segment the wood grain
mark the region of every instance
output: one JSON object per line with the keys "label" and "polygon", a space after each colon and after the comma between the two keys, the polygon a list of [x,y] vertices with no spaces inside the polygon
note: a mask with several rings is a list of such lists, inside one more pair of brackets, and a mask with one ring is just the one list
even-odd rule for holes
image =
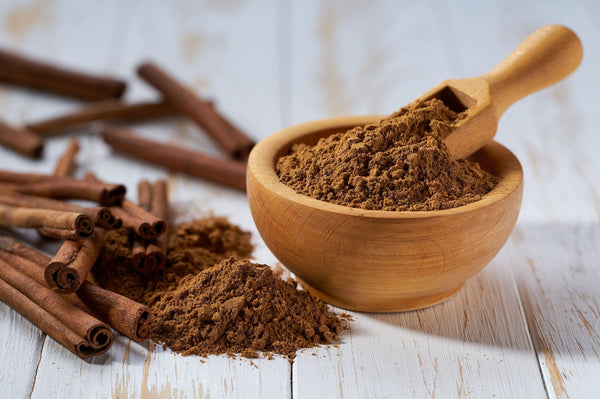
{"label": "wood grain", "polygon": [[597,294],[597,288],[600,283],[600,276],[595,270],[600,261],[600,229],[598,225],[548,224],[522,225],[513,238],[514,245],[522,258],[515,257],[513,264],[518,277],[518,285],[537,354],[548,390],[556,398],[579,397],[593,397],[600,389],[600,380],[590,377],[600,372],[600,299]]}
{"label": "wood grain", "polygon": [[415,397],[420,398],[443,397],[517,397],[546,398],[545,392],[518,298],[515,294],[514,280],[510,270],[510,254],[505,249],[493,262],[474,278],[470,279],[458,294],[442,304],[412,312],[376,315],[357,313],[350,334],[344,337],[339,348],[327,348],[303,351],[297,358],[293,366],[294,398],[331,397],[357,398],[372,397]]}

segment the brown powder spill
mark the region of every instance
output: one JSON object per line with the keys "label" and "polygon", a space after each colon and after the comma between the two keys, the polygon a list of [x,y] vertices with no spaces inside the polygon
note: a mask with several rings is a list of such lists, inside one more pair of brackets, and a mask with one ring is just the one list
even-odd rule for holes
{"label": "brown powder spill", "polygon": [[345,321],[329,311],[326,304],[317,300],[305,291],[298,291],[295,283],[291,280],[284,281],[277,277],[269,266],[254,264],[247,260],[241,260],[233,257],[194,276],[189,276],[180,281],[177,289],[164,295],[152,308],[158,321],[154,326],[153,337],[168,347],[185,355],[202,355],[226,353],[239,353],[247,357],[258,357],[257,351],[265,351],[294,357],[296,350],[334,342],[347,326]]}
{"label": "brown powder spill", "polygon": [[132,234],[125,229],[107,232],[104,244],[92,273],[93,278],[99,285],[150,306],[154,314],[152,339],[184,355],[232,354],[237,353],[249,358],[258,357],[258,351],[265,351],[267,358],[272,358],[271,353],[283,354],[293,358],[297,349],[335,342],[347,325],[348,316],[329,312],[326,304],[304,291],[299,291],[291,279],[284,281],[279,276],[282,272],[273,272],[268,266],[254,264],[242,258],[250,257],[253,249],[249,233],[230,223],[224,218],[210,217],[175,227],[170,239],[166,268],[152,275],[139,275],[131,265]]}
{"label": "brown powder spill", "polygon": [[140,275],[131,267],[131,248],[133,236],[126,228],[107,232],[98,260],[92,271],[93,279],[104,288],[121,294],[146,305],[151,306],[165,292],[176,288],[177,284],[182,277],[199,272],[232,256],[249,257],[253,249],[249,233],[230,223],[225,217],[209,217],[176,226],[171,234],[167,256],[167,267],[156,273],[148,275]]}
{"label": "brown powder spill", "polygon": [[297,144],[292,147],[290,154],[279,158],[276,168],[281,181],[293,188],[297,192],[324,201],[357,208],[390,211],[429,211],[457,207],[479,200],[495,186],[498,179],[481,169],[479,165],[467,160],[454,160],[442,140],[454,129],[454,123],[463,116],[451,111],[438,98],[425,102],[411,104],[377,123],[359,127],[320,139],[316,145]]}

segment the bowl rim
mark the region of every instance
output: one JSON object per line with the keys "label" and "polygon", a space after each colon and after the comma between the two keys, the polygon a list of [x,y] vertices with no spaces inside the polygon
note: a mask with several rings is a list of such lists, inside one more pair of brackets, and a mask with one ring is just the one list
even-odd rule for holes
{"label": "bowl rim", "polygon": [[381,115],[362,115],[360,116],[343,116],[328,118],[306,122],[286,127],[271,134],[257,143],[251,152],[248,159],[247,187],[252,187],[250,182],[253,178],[272,194],[283,197],[300,205],[351,217],[360,217],[394,219],[412,219],[433,218],[467,213],[497,203],[519,189],[523,180],[523,172],[521,164],[511,151],[496,141],[489,143],[484,147],[499,155],[503,155],[504,160],[502,169],[508,171],[496,186],[480,200],[454,208],[432,211],[399,211],[369,210],[331,203],[298,193],[291,187],[280,181],[275,169],[275,158],[282,147],[305,136],[317,131],[333,129],[345,126],[356,126],[376,122],[385,117]]}

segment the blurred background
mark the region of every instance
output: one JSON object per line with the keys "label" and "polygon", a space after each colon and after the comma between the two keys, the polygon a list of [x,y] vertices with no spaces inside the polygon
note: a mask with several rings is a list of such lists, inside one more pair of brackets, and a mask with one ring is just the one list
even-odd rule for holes
{"label": "blurred background", "polygon": [[[257,140],[289,124],[337,115],[390,114],[445,78],[471,77],[489,71],[529,34],[547,23],[562,23],[579,33],[584,45],[584,62],[569,80],[525,99],[507,111],[500,123],[497,139],[514,151],[525,167],[526,187],[523,217],[537,219],[596,219],[600,208],[600,190],[589,183],[595,180],[590,171],[600,169],[598,153],[600,138],[595,132],[600,121],[596,113],[599,61],[598,55],[600,7],[596,1],[442,1],[280,1],[256,0],[158,1],[110,0],[91,2],[71,0],[3,0],[0,5],[0,46],[41,59],[92,72],[111,74],[128,80],[127,100],[158,98],[157,92],[138,78],[134,70],[143,60],[153,60],[205,97],[214,100],[220,110]],[[0,84],[0,116],[13,124],[35,121],[77,108],[79,102]],[[136,129],[152,138],[180,142],[218,155],[219,151],[194,125],[181,118],[166,122],[152,123]],[[0,149],[3,166],[45,171],[66,143],[65,137],[49,140],[43,162],[25,162],[17,155]],[[92,136],[85,136],[81,155],[89,168],[106,157],[108,149]],[[543,212],[536,204],[544,202]]]}

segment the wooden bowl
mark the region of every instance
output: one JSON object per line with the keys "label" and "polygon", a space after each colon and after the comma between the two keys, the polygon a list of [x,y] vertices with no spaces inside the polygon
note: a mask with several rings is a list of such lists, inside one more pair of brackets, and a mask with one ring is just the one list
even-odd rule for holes
{"label": "wooden bowl", "polygon": [[380,116],[332,118],[289,127],[267,137],[255,146],[249,157],[247,177],[247,193],[252,214],[259,232],[270,250],[313,294],[334,305],[351,310],[375,312],[405,311],[424,307],[443,301],[458,291],[467,279],[473,276],[492,260],[507,240],[516,222],[522,197],[522,168],[516,157],[506,148],[495,142],[489,144],[472,156],[485,170],[501,177],[499,184],[479,201],[456,208],[438,211],[403,212],[366,210],[332,204],[297,193],[278,179],[275,169],[277,158],[288,153],[293,143],[315,143],[320,138],[358,126],[378,121]]}

